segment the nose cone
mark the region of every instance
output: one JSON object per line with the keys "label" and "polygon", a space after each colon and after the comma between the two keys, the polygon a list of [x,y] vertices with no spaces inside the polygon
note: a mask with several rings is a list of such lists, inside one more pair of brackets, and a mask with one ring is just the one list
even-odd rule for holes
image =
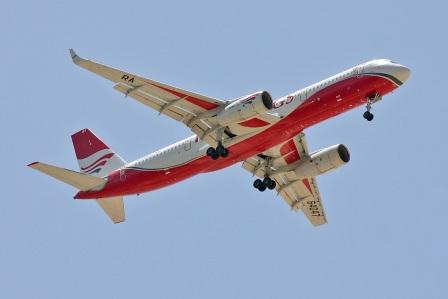
{"label": "nose cone", "polygon": [[392,76],[393,76],[398,79],[401,83],[403,83],[408,80],[408,79],[410,75],[410,69],[402,65],[398,64],[394,64],[392,68]]}

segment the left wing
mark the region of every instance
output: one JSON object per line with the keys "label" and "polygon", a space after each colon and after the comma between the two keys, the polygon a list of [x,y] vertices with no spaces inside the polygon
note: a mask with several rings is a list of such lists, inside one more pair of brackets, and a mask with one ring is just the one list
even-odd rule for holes
{"label": "left wing", "polygon": [[228,102],[212,98],[145,78],[82,58],[77,55],[73,49],[69,49],[72,59],[75,64],[94,73],[115,83],[114,89],[138,101],[143,104],[152,108],[158,112],[183,123],[188,127],[202,139],[212,145],[216,145],[216,131],[219,126],[211,117],[217,114],[220,110],[224,108]]}
{"label": "left wing", "polygon": [[293,171],[282,171],[289,165],[309,156],[308,148],[304,132],[289,140],[266,151],[259,155],[252,157],[243,162],[243,167],[254,175],[262,178],[266,176],[266,171],[270,172],[269,175],[271,179],[275,180],[277,192],[291,208],[292,210],[298,212],[301,208],[309,220],[314,226],[318,226],[327,223],[325,214],[316,180],[314,177],[308,178],[298,178]]}

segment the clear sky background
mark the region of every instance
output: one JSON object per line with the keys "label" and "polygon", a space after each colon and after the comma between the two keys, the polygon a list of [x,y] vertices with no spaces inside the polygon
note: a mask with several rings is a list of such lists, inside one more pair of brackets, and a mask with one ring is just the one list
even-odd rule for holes
{"label": "clear sky background", "polygon": [[[446,173],[448,159],[446,135],[448,104],[446,95],[447,39],[446,1],[356,1],[220,1],[3,1],[0,16],[2,83],[0,118],[3,139],[0,144],[2,201],[0,212],[0,298],[447,298],[448,242],[447,238],[448,212]],[[406,84],[374,106],[375,120],[370,123],[364,120],[360,108],[306,130],[312,150],[339,143],[347,144],[353,157],[348,165],[318,179],[329,222],[325,227],[313,228],[302,213],[294,213],[272,192],[259,193],[251,187],[253,178],[238,165],[216,173],[198,176],[174,186],[137,197],[126,197],[127,222],[114,226],[94,202],[73,200],[74,189],[26,167],[29,162],[38,160],[78,170],[70,138],[71,134],[85,127],[90,128],[123,157],[130,161],[190,135],[185,127],[114,91],[111,83],[73,65],[67,51],[74,47],[80,55],[161,81],[221,99],[230,99],[264,88],[277,98],[362,62],[376,58],[390,58],[412,68],[412,76]]]}

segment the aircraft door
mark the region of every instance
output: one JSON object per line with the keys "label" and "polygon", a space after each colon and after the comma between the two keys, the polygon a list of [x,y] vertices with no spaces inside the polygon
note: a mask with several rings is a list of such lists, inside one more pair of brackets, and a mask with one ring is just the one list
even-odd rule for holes
{"label": "aircraft door", "polygon": [[189,140],[186,140],[188,141],[184,143],[184,149],[185,151],[189,151],[191,148],[191,144],[192,142],[190,138]]}
{"label": "aircraft door", "polygon": [[353,69],[354,76],[355,74],[358,77],[360,77],[363,72],[364,68],[364,66],[362,65],[360,66],[358,66]]}

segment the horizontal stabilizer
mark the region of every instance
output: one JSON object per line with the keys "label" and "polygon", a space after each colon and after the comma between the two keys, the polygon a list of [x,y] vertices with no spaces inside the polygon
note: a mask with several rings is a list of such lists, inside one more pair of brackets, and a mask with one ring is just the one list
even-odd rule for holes
{"label": "horizontal stabilizer", "polygon": [[35,162],[28,165],[30,167],[46,174],[52,177],[68,184],[80,190],[85,191],[90,190],[96,187],[102,187],[106,183],[105,179],[74,171],[50,165],[43,163]]}
{"label": "horizontal stabilizer", "polygon": [[122,197],[113,197],[109,198],[104,198],[98,199],[96,200],[99,205],[115,224],[117,223],[124,222],[125,220],[125,215],[123,199]]}

